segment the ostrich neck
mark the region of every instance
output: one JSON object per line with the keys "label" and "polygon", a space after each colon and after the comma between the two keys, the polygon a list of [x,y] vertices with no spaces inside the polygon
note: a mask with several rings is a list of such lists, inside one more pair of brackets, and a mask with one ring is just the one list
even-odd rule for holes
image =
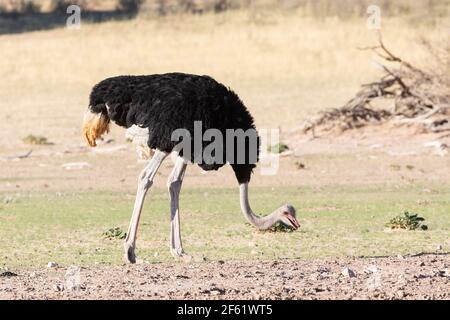
{"label": "ostrich neck", "polygon": [[265,230],[270,229],[273,225],[277,223],[279,219],[278,218],[277,211],[275,211],[269,215],[264,217],[260,217],[255,214],[252,210],[249,203],[248,192],[248,183],[240,184],[240,201],[241,209],[244,215],[248,221],[256,227],[261,230]]}

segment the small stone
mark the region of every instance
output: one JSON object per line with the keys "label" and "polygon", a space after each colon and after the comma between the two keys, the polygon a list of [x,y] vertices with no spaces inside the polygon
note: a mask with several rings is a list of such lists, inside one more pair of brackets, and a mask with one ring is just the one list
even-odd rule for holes
{"label": "small stone", "polygon": [[30,278],[36,278],[37,276],[36,272],[31,272],[30,274]]}
{"label": "small stone", "polygon": [[310,275],[309,275],[308,279],[312,281],[316,281],[320,279],[318,278],[323,278],[319,276],[319,274],[314,273]]}
{"label": "small stone", "polygon": [[344,276],[349,278],[356,277],[356,275],[354,271],[352,269],[348,268],[344,268],[341,273]]}
{"label": "small stone", "polygon": [[403,259],[401,260],[405,259],[403,255],[399,254],[397,256],[398,259]]}
{"label": "small stone", "polygon": [[56,284],[58,285],[54,285],[54,287],[53,287],[55,291],[60,292],[64,291],[64,285],[62,284]]}
{"label": "small stone", "polygon": [[400,299],[405,297],[405,295],[404,291],[400,290],[398,290],[397,293],[397,297],[400,298]]}
{"label": "small stone", "polygon": [[81,287],[81,282],[80,275],[81,269],[79,266],[73,265],[67,269],[65,276],[66,278],[66,287],[68,290],[75,291],[80,289]]}
{"label": "small stone", "polygon": [[91,166],[89,163],[85,162],[77,162],[73,163],[66,163],[62,165],[63,168],[67,170],[79,170],[91,167]]}
{"label": "small stone", "polygon": [[439,251],[443,250],[443,249],[442,245],[438,244],[440,245],[437,245],[436,250]]}
{"label": "small stone", "polygon": [[157,258],[159,254],[158,252],[155,252],[154,255],[155,258]]}
{"label": "small stone", "polygon": [[378,268],[375,266],[371,266],[369,267],[365,270],[369,273],[371,273],[375,274],[379,272]]}
{"label": "small stone", "polygon": [[3,201],[4,204],[9,204],[13,202],[13,198],[9,196],[8,196],[4,198]]}
{"label": "small stone", "polygon": [[55,262],[50,262],[47,264],[47,268],[54,268],[58,267],[58,264]]}
{"label": "small stone", "polygon": [[442,277],[446,277],[445,270],[441,270],[437,272],[436,271],[435,276]]}

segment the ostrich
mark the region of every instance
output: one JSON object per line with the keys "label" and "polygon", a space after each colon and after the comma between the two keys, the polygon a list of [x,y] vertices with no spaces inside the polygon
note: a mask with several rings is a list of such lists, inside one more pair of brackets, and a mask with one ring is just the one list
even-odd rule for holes
{"label": "ostrich", "polygon": [[[180,228],[179,196],[187,163],[197,163],[204,171],[217,170],[229,162],[232,167],[240,187],[240,204],[243,214],[250,223],[260,230],[270,229],[278,221],[295,229],[299,228],[295,210],[291,205],[284,205],[268,216],[259,217],[251,209],[248,197],[248,185],[257,160],[250,161],[248,154],[251,150],[259,154],[259,139],[256,132],[253,118],[237,95],[229,89],[208,76],[202,76],[179,73],[142,76],[122,76],[105,79],[95,86],[90,95],[90,103],[83,122],[83,134],[90,146],[95,147],[97,139],[109,131],[110,121],[129,130],[145,132],[147,146],[154,151],[153,156],[139,176],[137,192],[133,211],[124,246],[126,262],[136,263],[135,251],[137,230],[145,197],[162,162],[173,152],[177,152],[174,168],[168,179],[168,187],[170,199],[170,253],[175,257],[185,256],[181,241]],[[233,160],[245,153],[244,161],[233,161],[218,154],[211,162],[203,161],[201,149],[189,154],[183,150],[178,150],[179,141],[173,141],[172,133],[179,129],[184,129],[194,137],[194,124],[197,120],[202,122],[202,133],[211,128],[225,135],[228,129],[240,130],[253,130],[257,143],[252,145],[247,138],[244,144],[231,150],[222,145],[223,151],[231,151]],[[203,140],[202,147],[206,146]]]}

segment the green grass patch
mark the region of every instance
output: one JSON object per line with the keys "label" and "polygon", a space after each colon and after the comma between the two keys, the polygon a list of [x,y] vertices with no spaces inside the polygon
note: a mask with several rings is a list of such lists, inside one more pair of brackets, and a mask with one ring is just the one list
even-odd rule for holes
{"label": "green grass patch", "polygon": [[30,134],[22,139],[23,142],[27,144],[34,145],[52,145],[52,143],[48,141],[48,140],[46,137],[42,136],[38,136]]}
{"label": "green grass patch", "polygon": [[269,152],[279,154],[289,150],[289,146],[283,143],[278,143],[278,144],[267,147]]}
{"label": "green grass patch", "polygon": [[114,227],[116,228],[111,228],[104,232],[103,235],[104,238],[112,240],[113,239],[117,239],[121,240],[126,238],[127,234],[125,231],[124,231],[119,227]]}
{"label": "green grass patch", "polygon": [[[390,188],[379,186],[356,188],[333,186],[319,188],[252,188],[250,195],[254,210],[260,214],[267,214],[287,201],[297,207],[297,216],[302,226],[298,232],[259,232],[248,224],[240,212],[238,191],[234,189],[184,189],[181,196],[181,218],[183,243],[187,252],[196,256],[204,256],[206,260],[308,258],[351,256],[381,256],[434,251],[438,243],[448,252],[450,244],[449,236],[450,226],[450,193],[448,188],[434,193],[422,192],[423,188]],[[4,241],[0,241],[0,266],[17,267],[44,267],[50,260],[64,265],[122,264],[122,243],[121,236],[104,237],[104,233],[114,225],[113,233],[127,229],[134,200],[134,194],[98,193],[32,195],[16,197],[14,202],[3,204],[0,213],[0,232]],[[137,251],[138,257],[152,263],[173,261],[169,251],[169,202],[166,189],[152,189],[147,198],[138,234]],[[387,232],[385,225],[394,214],[407,209],[419,213],[427,218],[428,232]]]}

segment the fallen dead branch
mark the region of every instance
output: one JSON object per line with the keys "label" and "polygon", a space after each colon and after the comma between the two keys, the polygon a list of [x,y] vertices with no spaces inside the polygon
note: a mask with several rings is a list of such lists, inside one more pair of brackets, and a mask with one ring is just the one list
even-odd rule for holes
{"label": "fallen dead branch", "polygon": [[[423,70],[407,62],[395,55],[384,45],[380,34],[379,45],[360,49],[373,51],[384,63],[375,62],[383,72],[381,79],[375,82],[362,85],[360,91],[342,107],[328,110],[311,119],[306,120],[302,128],[305,133],[311,131],[314,137],[318,130],[326,132],[336,128],[342,131],[358,128],[374,123],[381,123],[389,121],[396,125],[415,125],[423,132],[437,132],[450,131],[450,48],[449,44],[442,52],[437,52],[429,43],[424,42],[436,65],[429,71]],[[392,106],[388,109],[374,107],[380,100],[384,100],[384,104],[388,103]]]}
{"label": "fallen dead branch", "polygon": [[32,150],[31,150],[27,152],[22,154],[9,156],[4,156],[0,157],[0,160],[7,161],[19,160],[27,158],[32,154]]}

